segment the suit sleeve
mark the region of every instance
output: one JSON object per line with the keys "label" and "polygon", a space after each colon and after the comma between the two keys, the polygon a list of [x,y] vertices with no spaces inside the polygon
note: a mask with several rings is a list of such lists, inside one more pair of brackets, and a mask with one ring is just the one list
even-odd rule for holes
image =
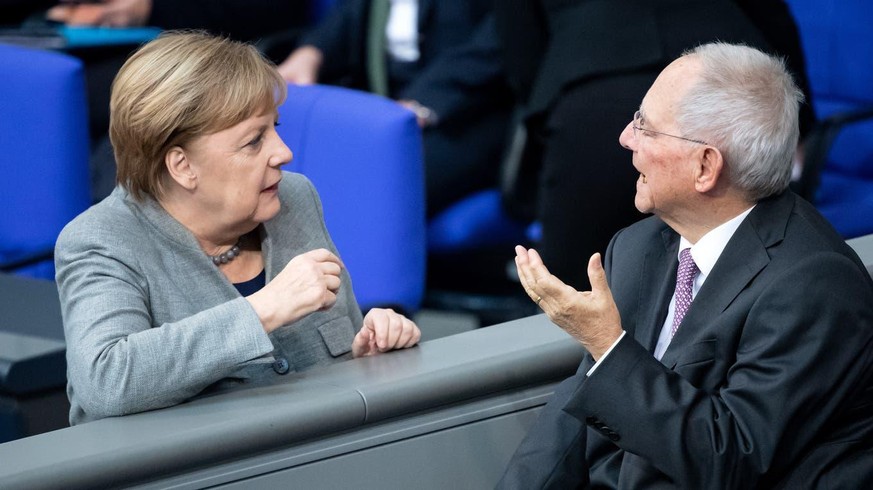
{"label": "suit sleeve", "polygon": [[511,103],[511,94],[505,76],[503,64],[501,60],[501,47],[496,34],[493,15],[486,15],[478,24],[467,42],[447,50],[430,63],[396,98],[414,100],[436,111],[441,121],[456,121],[480,112],[485,112],[497,107],[508,107]]}
{"label": "suit sleeve", "polygon": [[76,400],[90,418],[116,416],[174,405],[192,397],[214,382],[231,374],[240,364],[271,352],[273,347],[257,316],[246,300],[241,297],[205,310],[186,318],[152,328],[148,290],[151,286],[140,273],[134,254],[118,246],[119,239],[112,233],[101,233],[88,226],[64,230],[56,247],[57,280],[62,308],[67,349],[68,377]]}
{"label": "suit sleeve", "polygon": [[[871,345],[873,318],[870,308],[873,300],[868,280],[849,258],[828,251],[802,258],[772,279],[753,300],[735,348],[721,350],[722,357],[729,351],[733,359],[695,359],[668,370],[628,334],[592,376],[580,383],[563,410],[603,433],[615,434],[614,443],[624,451],[642,458],[682,488],[750,488],[775,484],[769,480],[796,463],[861,382],[864,367],[854,364]],[[726,379],[713,391],[700,390],[685,378],[696,369],[707,370],[705,362],[731,362]]]}
{"label": "suit sleeve", "polygon": [[342,80],[357,75],[364,76],[356,72],[363,71],[363,51],[365,44],[365,35],[368,18],[367,9],[370,3],[365,0],[345,0],[338,3],[320,23],[303,36],[300,45],[312,45],[322,52],[323,60],[318,80]]}

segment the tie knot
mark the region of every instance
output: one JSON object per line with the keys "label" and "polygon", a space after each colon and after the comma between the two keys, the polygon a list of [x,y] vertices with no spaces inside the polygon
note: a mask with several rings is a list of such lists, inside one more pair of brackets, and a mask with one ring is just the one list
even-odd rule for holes
{"label": "tie knot", "polygon": [[690,248],[686,248],[681,251],[680,256],[679,264],[677,272],[677,283],[691,283],[699,270],[691,255]]}

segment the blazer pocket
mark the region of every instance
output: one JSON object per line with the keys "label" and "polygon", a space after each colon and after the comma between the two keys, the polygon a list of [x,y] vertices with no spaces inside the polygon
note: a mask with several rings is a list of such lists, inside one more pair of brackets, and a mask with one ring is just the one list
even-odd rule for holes
{"label": "blazer pocket", "polygon": [[714,360],[717,349],[717,339],[707,339],[695,343],[689,346],[677,359],[675,367],[679,368],[681,367],[708,361]]}
{"label": "blazer pocket", "polygon": [[724,359],[719,359],[717,355],[718,341],[714,339],[708,339],[689,345],[677,360],[673,370],[693,385],[708,392],[713,392],[723,384],[727,365]]}
{"label": "blazer pocket", "polygon": [[347,317],[341,317],[328,321],[317,328],[328,350],[333,357],[338,357],[350,352],[355,333],[351,320]]}

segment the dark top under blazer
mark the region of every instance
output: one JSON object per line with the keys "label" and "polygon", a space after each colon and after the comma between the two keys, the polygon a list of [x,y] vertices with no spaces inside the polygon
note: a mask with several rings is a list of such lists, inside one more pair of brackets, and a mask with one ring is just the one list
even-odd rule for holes
{"label": "dark top under blazer", "polygon": [[597,488],[859,488],[873,479],[873,285],[862,262],[812,206],[790,192],[760,201],[734,234],[696,297],[660,363],[652,354],[671,299],[676,273],[679,235],[654,216],[617,233],[604,256],[607,276],[627,334],[591,376],[584,376],[594,361],[588,355],[576,375],[562,383],[514,457],[501,484],[502,488],[572,488],[589,480]]}

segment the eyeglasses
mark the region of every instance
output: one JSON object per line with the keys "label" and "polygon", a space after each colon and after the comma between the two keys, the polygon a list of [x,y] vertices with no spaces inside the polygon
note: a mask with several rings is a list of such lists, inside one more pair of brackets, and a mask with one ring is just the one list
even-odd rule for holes
{"label": "eyeglasses", "polygon": [[673,135],[649,129],[642,128],[640,124],[641,117],[641,113],[639,110],[635,112],[632,124],[635,139],[638,137],[637,134],[638,131],[645,131],[650,133],[662,135],[704,145],[708,145],[709,144],[701,140],[692,139],[680,136]]}

